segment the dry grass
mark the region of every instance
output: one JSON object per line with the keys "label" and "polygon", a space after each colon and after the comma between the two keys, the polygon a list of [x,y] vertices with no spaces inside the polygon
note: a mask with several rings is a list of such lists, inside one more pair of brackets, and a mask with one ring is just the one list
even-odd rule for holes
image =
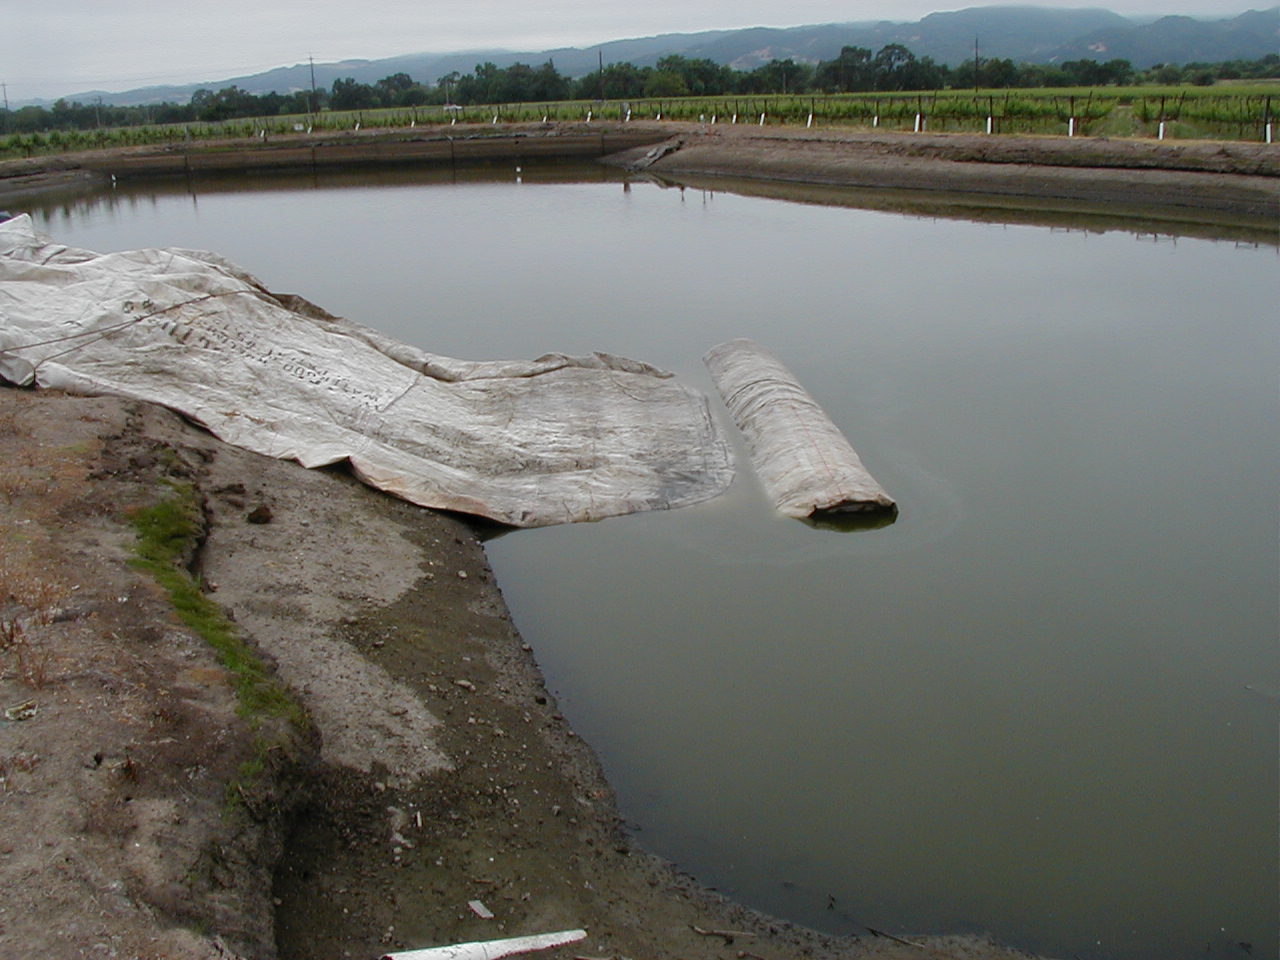
{"label": "dry grass", "polygon": [[18,752],[10,755],[0,755],[0,793],[6,793],[10,790],[14,772],[31,773],[44,759],[38,754],[26,752]]}
{"label": "dry grass", "polygon": [[[32,689],[43,689],[50,680],[56,657],[40,640],[32,636],[23,620],[13,616],[0,618],[0,679],[11,678]],[[47,614],[43,622],[48,623]]]}
{"label": "dry grass", "polygon": [[38,636],[72,592],[56,571],[54,543],[57,536],[59,514],[81,498],[92,460],[90,450],[40,442],[30,400],[20,392],[5,392],[6,408],[0,412],[0,676],[39,690],[49,682],[56,658]]}

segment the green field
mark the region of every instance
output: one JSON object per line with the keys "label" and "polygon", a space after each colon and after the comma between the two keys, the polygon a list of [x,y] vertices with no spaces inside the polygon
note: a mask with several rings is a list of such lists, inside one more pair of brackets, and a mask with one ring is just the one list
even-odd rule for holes
{"label": "green field", "polygon": [[1068,135],[1074,121],[1075,136],[1156,138],[1163,128],[1165,138],[1263,141],[1280,105],[1280,81],[1256,81],[1200,87],[1125,87],[930,91],[917,93],[698,97],[604,101],[570,101],[453,107],[430,106],[232,120],[220,123],[191,123],[16,134],[0,137],[0,159],[116,147],[177,143],[224,138],[270,138],[287,134],[362,129],[398,129],[445,124],[467,125],[542,121],[585,121],[666,120],[761,124],[776,125],[954,132],[987,132],[1002,134]]}

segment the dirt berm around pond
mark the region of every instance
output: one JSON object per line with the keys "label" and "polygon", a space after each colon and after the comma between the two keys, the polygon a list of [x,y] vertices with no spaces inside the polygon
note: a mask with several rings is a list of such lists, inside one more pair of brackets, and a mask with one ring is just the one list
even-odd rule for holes
{"label": "dirt berm around pond", "polygon": [[[1025,956],[982,938],[876,934],[830,939],[748,911],[697,885],[635,846],[620,824],[611,792],[590,750],[570,731],[512,623],[472,525],[368,489],[341,469],[310,470],[229,447],[165,409],[133,401],[0,388],[0,704],[7,712],[0,735],[0,957],[374,959],[385,951],[584,927],[588,940],[542,956],[657,958],[1011,958]],[[168,578],[136,557],[158,534],[173,561]],[[247,642],[247,651],[225,647],[226,633]]]}
{"label": "dirt berm around pond", "polygon": [[0,204],[15,205],[33,192],[91,186],[112,177],[191,176],[222,171],[315,170],[381,165],[457,165],[505,159],[609,158],[607,162],[664,176],[710,176],[988,197],[1006,202],[1055,200],[1136,210],[1168,210],[1242,222],[1270,231],[1280,223],[1280,146],[1240,141],[1168,141],[1075,137],[915,133],[887,131],[639,121],[632,123],[566,123],[417,127],[410,130],[279,135],[265,140],[199,141],[0,161]]}
{"label": "dirt berm around pond", "polygon": [[[511,621],[473,525],[366,489],[341,469],[310,470],[229,447],[164,409],[128,400],[0,388],[0,888],[0,958],[373,958],[392,950],[582,927],[589,939],[538,956],[567,958],[1010,958],[1026,956],[987,939],[866,930],[858,937],[830,938],[753,913],[703,888],[637,847],[618,819],[613,797],[589,748],[566,725]],[[675,151],[649,167],[792,178],[857,167],[840,146],[851,134],[769,136],[745,129],[725,135],[689,128]],[[1196,145],[1173,158],[1206,196],[1246,195],[1275,203],[1276,153],[1243,145]],[[4,164],[0,185],[101,175],[112,157]],[[961,167],[977,160],[918,157],[932,141],[869,136],[863,149],[879,169],[916,162]],[[641,158],[673,132],[663,124],[625,161]],[[1184,167],[1230,165],[1235,173]]]}

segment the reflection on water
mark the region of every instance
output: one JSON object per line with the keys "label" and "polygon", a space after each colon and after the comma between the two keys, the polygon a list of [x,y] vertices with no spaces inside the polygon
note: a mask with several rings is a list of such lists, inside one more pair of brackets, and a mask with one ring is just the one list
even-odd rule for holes
{"label": "reflection on water", "polygon": [[881,529],[892,525],[897,518],[897,509],[889,511],[830,513],[820,513],[801,519],[801,522],[815,529],[844,533]]}
{"label": "reflection on water", "polygon": [[651,179],[659,185],[683,189],[691,187],[707,193],[719,191],[799,203],[847,207],[934,218],[960,219],[975,222],[1037,225],[1056,230],[1081,230],[1098,233],[1115,230],[1154,241],[1191,237],[1234,240],[1248,245],[1280,245],[1280,231],[1271,217],[1227,214],[1174,205],[1160,207],[1112,202],[1105,203],[1019,196],[957,194],[926,190],[851,188],[818,184],[754,181],[735,178],[686,176],[678,179],[655,177]]}
{"label": "reflection on water", "polygon": [[901,213],[846,193],[847,206],[787,202],[699,185],[672,190],[596,168],[562,177],[527,164],[482,178],[427,182],[409,175],[161,185],[36,211],[58,240],[96,250],[167,244],[214,249],[282,289],[439,353],[476,358],[606,350],[663,365],[715,396],[700,359],[710,345],[744,335],[765,345],[793,370],[903,507],[892,526],[842,537],[776,516],[747,468],[726,497],[685,510],[505,535],[487,545],[513,612],[574,724],[597,749],[642,840],[707,882],[769,911],[840,933],[981,930],[1049,955],[1132,960],[1276,955],[1277,700],[1276,630],[1277,396],[1277,250],[1228,227],[1213,240],[1174,222],[1078,221],[1001,210],[984,223],[936,210]]}

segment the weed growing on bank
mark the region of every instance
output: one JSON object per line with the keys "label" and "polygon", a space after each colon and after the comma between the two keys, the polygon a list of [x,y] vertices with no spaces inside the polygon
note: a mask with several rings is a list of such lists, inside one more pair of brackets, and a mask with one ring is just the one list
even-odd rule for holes
{"label": "weed growing on bank", "polygon": [[[238,713],[260,732],[268,719],[284,720],[293,731],[303,731],[310,725],[303,709],[271,674],[265,662],[250,646],[217,604],[203,592],[197,579],[186,569],[185,562],[201,535],[203,518],[199,498],[193,484],[166,479],[166,493],[157,503],[137,511],[132,518],[137,536],[133,566],[150,574],[166,592],[181,621],[215,649],[223,666],[231,673],[238,702]],[[242,764],[235,779],[226,785],[228,807],[244,804],[246,794],[269,767],[271,753],[281,746],[282,733],[275,736],[261,734],[254,739],[254,754]]]}

